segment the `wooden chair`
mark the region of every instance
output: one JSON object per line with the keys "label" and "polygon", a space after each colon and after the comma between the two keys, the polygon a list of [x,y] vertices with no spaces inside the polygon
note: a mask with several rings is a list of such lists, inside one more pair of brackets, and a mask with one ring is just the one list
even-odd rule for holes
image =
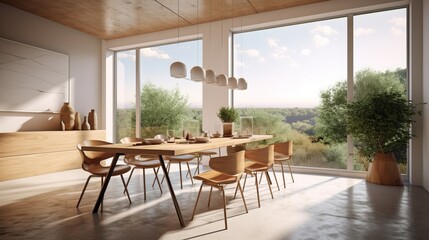
{"label": "wooden chair", "polygon": [[[189,174],[192,185],[193,183],[191,171],[189,166],[189,162],[193,160],[195,157],[195,155],[193,154],[183,154],[185,155],[169,156],[165,156],[165,159],[168,160],[167,169],[167,174],[169,173],[170,169],[172,163],[178,163],[179,165],[180,181],[181,189],[183,189],[182,173],[181,164],[183,162],[185,162],[187,164],[188,172],[186,176]],[[165,177],[166,176],[164,176],[161,182],[162,183]]]}
{"label": "wooden chair", "polygon": [[[158,173],[160,165],[159,161],[158,156],[154,155],[150,155],[148,154],[144,155],[126,154],[124,158],[124,162],[133,167],[126,184],[127,188],[129,183],[135,169],[142,169],[143,173],[144,200],[146,200],[146,184],[145,169],[153,169],[154,175],[155,177],[153,182],[157,181],[159,188],[162,194],[162,188],[158,177]],[[125,137],[120,140],[121,143],[125,143],[142,142],[143,138],[129,137]],[[152,186],[153,188],[153,183]]]}
{"label": "wooden chair", "polygon": [[[264,174],[266,178],[272,199],[274,198],[272,192],[271,186],[271,182],[270,178],[268,174],[268,170],[273,168],[274,160],[274,145],[270,145],[264,148],[258,149],[250,149],[252,150],[247,149],[245,153],[246,162],[245,167],[245,180],[243,186],[244,190],[248,174],[255,177],[255,183],[257,194],[258,203],[258,207],[260,207],[260,198],[258,180],[257,174],[260,172]],[[275,179],[277,183],[276,175],[274,173]]]}
{"label": "wooden chair", "polygon": [[[81,194],[78,202],[75,208],[78,208],[81,201],[90,179],[93,177],[101,177],[101,186],[103,186],[103,178],[108,174],[110,167],[105,167],[100,164],[101,161],[114,157],[115,153],[110,153],[90,151],[83,151],[81,146],[95,146],[99,145],[112,144],[112,143],[104,141],[98,140],[87,140],[82,143],[77,145],[77,149],[78,149],[82,159],[82,169],[92,174],[88,177]],[[123,176],[123,174],[127,172],[131,169],[130,166],[124,165],[116,165],[113,172],[112,176],[120,175],[127,196],[130,204],[131,204],[131,200]]]}
{"label": "wooden chair", "polygon": [[210,160],[211,158],[212,160],[212,156],[217,154],[217,152],[211,151],[200,151],[193,154],[195,154],[196,155],[197,159],[197,166],[195,170],[194,175],[199,174],[200,172],[199,167],[201,163],[202,159],[204,156],[208,156]]}
{"label": "wooden chair", "polygon": [[[294,182],[293,174],[290,165],[290,161],[292,160],[293,152],[293,141],[288,141],[280,143],[274,144],[274,163],[276,164],[280,164],[281,166],[284,188],[286,188],[285,178],[284,173],[283,162],[287,163],[288,165],[290,174],[293,182]],[[279,190],[279,186],[277,182],[277,186]]]}
{"label": "wooden chair", "polygon": [[209,206],[210,204],[210,200],[212,189],[213,187],[221,190],[223,195],[224,217],[225,229],[227,229],[226,199],[225,194],[225,185],[235,183],[237,182],[237,185],[240,191],[243,201],[246,212],[247,214],[248,211],[243,192],[239,181],[244,171],[244,167],[245,163],[244,158],[245,151],[241,151],[236,153],[231,153],[230,155],[221,157],[214,157],[209,161],[209,165],[212,170],[207,171],[200,174],[194,177],[195,180],[201,180],[202,182],[195,204],[191,220],[192,221],[195,215],[196,210],[203,186],[206,185],[211,186],[209,198]]}

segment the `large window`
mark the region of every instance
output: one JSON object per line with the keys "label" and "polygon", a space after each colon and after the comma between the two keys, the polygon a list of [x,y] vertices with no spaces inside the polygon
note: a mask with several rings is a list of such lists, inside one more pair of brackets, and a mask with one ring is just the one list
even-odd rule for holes
{"label": "large window", "polygon": [[[366,170],[369,162],[360,156],[355,149],[348,149],[346,128],[345,109],[348,88],[353,88],[354,97],[372,92],[364,86],[389,88],[393,85],[405,90],[407,86],[406,67],[407,60],[406,25],[407,9],[398,9],[347,17],[234,34],[233,71],[236,77],[245,77],[249,84],[248,91],[234,91],[234,106],[242,111],[243,115],[254,115],[257,132],[275,134],[273,141],[294,140],[294,165],[342,169]],[[348,85],[348,61],[354,61],[354,79],[349,79],[353,83]],[[405,174],[406,158],[406,149],[403,149],[397,154],[404,164],[401,170]],[[353,37],[348,37],[347,22],[353,20]],[[348,58],[348,43],[353,43],[353,59]],[[349,152],[355,153],[352,161],[347,160]],[[364,84],[372,81],[378,84]]]}
{"label": "large window", "polygon": [[[407,8],[358,15],[354,17],[354,65],[355,87],[354,92],[355,98],[359,98],[364,95],[369,94],[375,91],[382,91],[397,90],[406,94],[408,86],[407,71]],[[404,146],[395,152],[395,156],[399,163],[401,172],[406,174],[407,158],[407,146]],[[363,166],[367,167],[368,163],[368,159],[355,155],[355,167]]]}
{"label": "large window", "polygon": [[248,91],[234,91],[234,106],[242,111],[244,115],[253,115],[256,129],[276,135],[273,141],[294,140],[294,165],[345,169],[347,160],[345,138],[343,143],[327,144],[330,140],[318,138],[315,129],[317,110],[323,99],[321,98],[322,92],[331,87],[345,84],[347,77],[347,18],[339,18],[330,20],[320,21],[238,34],[234,34],[234,72],[236,76],[243,75],[249,83]]}
{"label": "large window", "polygon": [[[117,72],[116,76],[117,80],[117,103],[116,140],[126,136],[134,136],[139,135],[143,137],[152,137],[156,134],[166,134],[168,129],[175,130],[177,135],[179,135],[184,121],[196,119],[194,120],[199,120],[201,126],[202,88],[202,84],[185,79],[178,79],[170,77],[170,67],[171,63],[180,59],[188,68],[188,75],[191,68],[196,65],[202,65],[202,40],[200,40],[137,49],[117,53]],[[136,70],[137,63],[136,58],[139,58],[139,73],[140,79],[137,79]],[[138,130],[135,126],[139,126]]]}

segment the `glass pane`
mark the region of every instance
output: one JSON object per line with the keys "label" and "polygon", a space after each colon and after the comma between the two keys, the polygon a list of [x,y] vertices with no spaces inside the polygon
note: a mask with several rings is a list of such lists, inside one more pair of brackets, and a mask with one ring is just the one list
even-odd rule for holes
{"label": "glass pane", "polygon": [[[184,120],[190,120],[194,119],[199,121],[199,126],[202,126],[201,122],[202,118],[202,83],[189,80],[191,68],[197,65],[202,66],[202,40],[196,40],[194,41],[184,42],[154,47],[142,48],[140,51],[140,61],[141,77],[140,81],[141,87],[141,124],[143,137],[150,137],[154,133],[150,131],[145,135],[148,129],[158,129],[155,131],[165,134],[168,129],[175,131],[175,136],[182,136],[182,128]],[[179,60],[187,66],[187,79],[179,79],[170,77],[170,64]]]}
{"label": "glass pane", "polygon": [[[328,131],[317,131],[317,126],[329,123],[321,121],[319,112],[326,97],[325,108],[325,115],[341,118],[343,109],[338,107],[335,112],[326,105],[333,101],[346,102],[346,92],[341,91],[346,87],[347,69],[347,23],[346,18],[334,19],[243,33],[234,35],[234,77],[244,77],[248,83],[248,89],[244,91],[234,91],[234,107],[241,109],[241,116],[253,116],[253,134],[274,134],[272,141],[294,140],[294,152],[293,165],[345,169],[347,165],[347,153],[345,132],[338,133],[339,137],[334,139],[325,135]],[[333,96],[328,94],[331,88],[339,89],[337,95]],[[345,126],[339,125],[343,130]]]}
{"label": "glass pane", "polygon": [[116,104],[117,108],[116,121],[116,139],[120,139],[127,136],[135,136],[135,117],[136,95],[135,73],[136,73],[136,50],[130,50],[127,51],[116,52],[116,90],[117,100]]}
{"label": "glass pane", "polygon": [[[384,91],[397,90],[406,93],[408,84],[407,75],[407,12],[404,7],[403,9],[399,9],[360,15],[354,17],[354,71],[355,80],[354,97],[357,99],[377,91]],[[407,159],[407,146],[404,146],[394,154],[400,164],[401,173],[406,173]],[[355,153],[354,170],[366,170],[368,166],[368,160],[358,154],[357,149],[354,149]]]}

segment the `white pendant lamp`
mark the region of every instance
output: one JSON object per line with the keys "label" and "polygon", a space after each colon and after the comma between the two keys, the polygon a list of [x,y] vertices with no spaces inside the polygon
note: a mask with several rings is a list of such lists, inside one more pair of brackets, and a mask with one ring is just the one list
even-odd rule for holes
{"label": "white pendant lamp", "polygon": [[[173,62],[170,66],[170,76],[176,78],[184,78],[187,76],[187,72],[186,65],[183,63],[179,61],[175,61],[177,62]],[[179,7],[179,0],[178,3],[178,10],[177,15],[178,17],[177,24],[178,33],[177,42],[179,48],[179,20],[180,16]]]}
{"label": "white pendant lamp", "polygon": [[228,88],[232,89],[236,89],[238,84],[237,83],[237,79],[235,77],[231,77],[229,78],[228,79]]}
{"label": "white pendant lamp", "polygon": [[225,74],[220,74],[216,77],[217,81],[217,85],[220,86],[227,86],[227,78]]}
{"label": "white pendant lamp", "polygon": [[240,90],[246,90],[247,88],[247,83],[245,79],[243,78],[239,78],[238,80],[238,84],[237,89]]}
{"label": "white pendant lamp", "polygon": [[205,81],[206,77],[206,72],[202,67],[198,66],[194,66],[191,70],[190,72],[191,78],[191,80],[199,82]]}
{"label": "white pendant lamp", "polygon": [[217,83],[216,75],[214,71],[210,69],[206,70],[206,78],[205,82],[209,84],[212,84]]}
{"label": "white pendant lamp", "polygon": [[176,78],[185,78],[187,75],[186,65],[178,60],[170,65],[170,76]]}

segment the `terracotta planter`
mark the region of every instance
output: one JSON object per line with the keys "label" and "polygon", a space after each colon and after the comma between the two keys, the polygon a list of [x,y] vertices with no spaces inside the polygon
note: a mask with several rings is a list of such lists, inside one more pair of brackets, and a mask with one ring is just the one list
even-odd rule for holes
{"label": "terracotta planter", "polygon": [[366,181],[377,184],[393,186],[403,186],[403,183],[398,164],[395,157],[393,153],[376,153],[373,161],[370,165],[366,177]]}
{"label": "terracotta planter", "polygon": [[223,137],[231,137],[233,136],[234,124],[235,123],[223,123]]}

